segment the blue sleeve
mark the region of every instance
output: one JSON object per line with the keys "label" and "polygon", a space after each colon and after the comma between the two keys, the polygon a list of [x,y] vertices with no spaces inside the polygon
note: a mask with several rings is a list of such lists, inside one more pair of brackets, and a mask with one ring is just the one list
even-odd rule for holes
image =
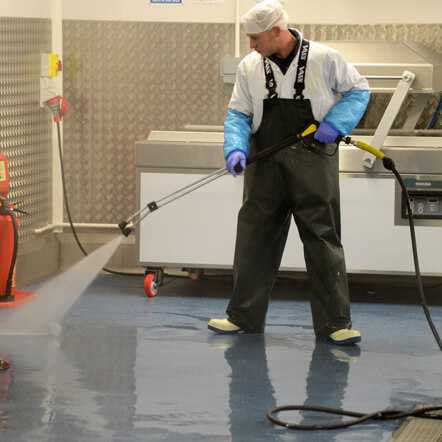
{"label": "blue sleeve", "polygon": [[227,158],[230,153],[235,150],[241,150],[248,156],[252,127],[252,117],[233,109],[228,108],[224,124],[224,157]]}
{"label": "blue sleeve", "polygon": [[350,135],[353,130],[357,125],[366,111],[370,98],[370,90],[351,89],[350,91],[343,93],[341,98],[329,111],[326,115],[323,120],[331,125],[342,135]]}

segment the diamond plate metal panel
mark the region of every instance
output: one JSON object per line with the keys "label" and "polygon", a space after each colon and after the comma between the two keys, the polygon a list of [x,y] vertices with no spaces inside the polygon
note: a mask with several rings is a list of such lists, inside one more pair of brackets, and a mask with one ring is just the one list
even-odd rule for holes
{"label": "diamond plate metal panel", "polygon": [[221,124],[231,92],[220,80],[219,61],[222,56],[233,51],[232,26],[220,24],[170,24],[66,21],[63,28],[65,61],[64,88],[71,110],[64,123],[64,144],[67,184],[74,220],[84,222],[116,223],[135,210],[135,187],[134,142],[145,138],[151,129],[180,129],[186,124]]}
{"label": "diamond plate metal panel", "polygon": [[30,216],[21,216],[20,240],[30,239],[34,228],[47,224],[51,218],[51,167],[51,125],[48,113],[39,107],[40,73],[40,53],[49,51],[51,47],[51,25],[50,20],[18,18],[0,18],[0,151],[7,155],[10,163],[11,188],[10,199],[19,203],[18,207],[30,213]]}
{"label": "diamond plate metal panel", "polygon": [[[219,72],[219,63],[223,56],[234,54],[234,24],[139,23],[135,22],[88,21],[68,20],[63,23],[64,45],[64,92],[70,103],[69,115],[64,119],[64,145],[67,185],[74,221],[81,222],[116,223],[135,211],[135,186],[134,143],[147,137],[149,130],[177,130],[188,124],[222,125],[226,108],[231,92],[231,86],[223,84]],[[442,53],[442,25],[299,25],[306,37],[318,40],[336,39],[359,40],[411,40],[421,42]],[[379,95],[370,104],[370,111],[361,123],[361,127],[376,128],[382,111],[387,105],[389,96]],[[241,40],[241,51],[244,55],[248,50],[248,41],[243,33]]]}
{"label": "diamond plate metal panel", "polygon": [[442,421],[420,418],[412,418],[406,420],[401,426],[393,435],[391,442],[442,442]]}

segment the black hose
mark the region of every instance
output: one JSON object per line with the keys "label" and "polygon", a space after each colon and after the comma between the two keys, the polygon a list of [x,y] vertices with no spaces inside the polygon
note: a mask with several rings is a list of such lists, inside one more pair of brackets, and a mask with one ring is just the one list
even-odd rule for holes
{"label": "black hose", "polygon": [[[363,413],[318,406],[295,406],[285,406],[277,407],[269,411],[266,416],[274,424],[290,429],[308,431],[329,430],[333,430],[346,428],[372,420],[384,421],[389,420],[402,419],[408,417],[416,417],[434,419],[442,419],[442,417],[436,413],[442,411],[442,406],[437,406],[417,408],[410,411],[397,410],[391,409],[383,410],[371,413]],[[353,417],[354,419],[343,422],[334,422],[322,425],[316,424],[301,424],[289,423],[277,418],[276,414],[284,411],[307,411]]]}
{"label": "black hose", "polygon": [[391,170],[397,179],[401,187],[406,204],[412,244],[413,258],[418,289],[421,300],[421,304],[425,314],[428,323],[438,345],[440,350],[442,351],[442,342],[437,330],[431,317],[424,291],[424,289],[420,271],[417,249],[416,239],[413,216],[410,204],[408,192],[400,174],[397,170],[392,159],[385,157],[383,159],[383,164],[386,169]]}
{"label": "black hose", "polygon": [[[63,192],[63,196],[67,215],[70,226],[75,240],[78,246],[84,255],[84,256],[88,256],[87,252],[81,243],[73,223],[70,210],[69,203],[67,195],[67,189],[65,181],[65,176],[61,143],[61,138],[60,123],[56,121],[57,129],[58,145],[61,173]],[[103,270],[109,273],[118,275],[127,276],[144,276],[144,273],[131,273],[118,271],[110,269],[104,267]]]}

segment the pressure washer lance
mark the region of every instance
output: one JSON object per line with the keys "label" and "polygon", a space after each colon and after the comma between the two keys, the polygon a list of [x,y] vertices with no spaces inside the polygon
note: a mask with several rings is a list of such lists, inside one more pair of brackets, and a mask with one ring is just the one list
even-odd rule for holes
{"label": "pressure washer lance", "polygon": [[[138,224],[151,213],[168,204],[190,193],[215,180],[227,174],[228,170],[224,167],[211,173],[200,179],[170,194],[165,196],[157,201],[153,201],[149,203],[126,220],[122,221],[118,225],[124,236],[129,236],[133,229]],[[261,159],[269,156],[304,139],[306,137],[314,133],[317,129],[317,125],[312,123],[300,134],[292,135],[286,138],[281,142],[250,156],[246,161],[247,166]],[[239,164],[235,167],[235,171],[239,173],[243,170]]]}

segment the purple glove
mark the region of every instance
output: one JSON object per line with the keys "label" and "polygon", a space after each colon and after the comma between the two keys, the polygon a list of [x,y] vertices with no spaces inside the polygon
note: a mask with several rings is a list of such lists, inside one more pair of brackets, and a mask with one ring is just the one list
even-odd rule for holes
{"label": "purple glove", "polygon": [[246,165],[246,155],[240,150],[235,150],[231,152],[230,152],[226,160],[226,168],[233,176],[237,176],[242,172],[236,172],[234,168],[239,163],[243,170],[245,169]]}
{"label": "purple glove", "polygon": [[319,127],[317,130],[314,135],[314,139],[322,143],[329,144],[334,143],[340,134],[334,127],[327,123],[328,122],[322,121],[324,122],[321,122]]}

